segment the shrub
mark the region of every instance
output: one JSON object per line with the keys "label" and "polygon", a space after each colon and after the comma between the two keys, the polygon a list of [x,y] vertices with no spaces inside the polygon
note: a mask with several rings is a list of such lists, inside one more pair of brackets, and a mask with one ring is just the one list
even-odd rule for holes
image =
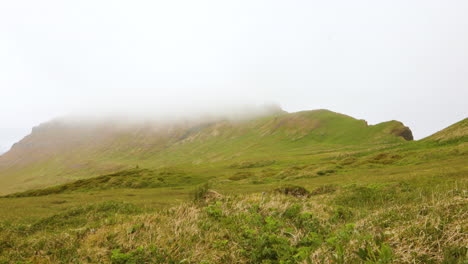
{"label": "shrub", "polygon": [[391,248],[387,245],[387,244],[383,243],[378,245],[377,249],[373,249],[372,245],[367,244],[363,247],[359,248],[359,250],[354,253],[365,263],[376,263],[381,264],[392,263],[393,255]]}
{"label": "shrub", "polygon": [[238,172],[228,178],[230,180],[236,181],[248,178],[254,175],[252,174],[254,173],[248,172]]}
{"label": "shrub", "polygon": [[119,249],[116,249],[112,251],[111,260],[112,264],[126,264],[130,261],[131,257],[131,254],[129,254],[121,253]]}
{"label": "shrub", "polygon": [[207,194],[211,186],[209,183],[206,183],[202,185],[197,187],[192,193],[191,196],[192,194],[193,201],[197,202],[204,201]]}
{"label": "shrub", "polygon": [[183,263],[175,260],[165,252],[160,250],[154,246],[151,246],[147,248],[141,246],[136,249],[127,253],[122,253],[120,249],[113,250],[110,258],[112,264],[129,264],[152,263],[168,263],[172,264],[179,263]]}
{"label": "shrub", "polygon": [[337,189],[338,188],[334,185],[324,185],[314,189],[311,193],[311,195],[319,195],[332,193],[336,191]]}
{"label": "shrub", "polygon": [[317,175],[319,176],[323,176],[334,173],[335,172],[337,171],[333,169],[324,169],[326,170],[321,170],[317,171]]}
{"label": "shrub", "polygon": [[444,258],[442,262],[444,264],[465,264],[467,259],[468,259],[468,247],[449,247],[444,249]]}
{"label": "shrub", "polygon": [[306,189],[304,187],[292,185],[289,185],[281,187],[275,189],[275,192],[281,193],[282,194],[289,195],[297,197],[306,197],[310,196],[310,192]]}
{"label": "shrub", "polygon": [[299,216],[299,215],[302,210],[302,206],[299,204],[294,204],[290,206],[283,212],[284,217],[292,219]]}
{"label": "shrub", "polygon": [[237,163],[235,163],[229,166],[229,168],[240,169],[252,168],[256,168],[265,167],[273,164],[277,161],[273,160],[261,160],[259,161],[245,161]]}
{"label": "shrub", "polygon": [[384,153],[380,153],[376,155],[369,158],[367,161],[370,163],[380,164],[387,165],[393,164],[402,159],[403,157],[397,154]]}
{"label": "shrub", "polygon": [[331,216],[331,221],[334,222],[345,222],[351,220],[354,214],[353,213],[349,208],[342,206],[338,206],[334,208],[332,218]]}
{"label": "shrub", "polygon": [[218,201],[214,204],[212,204],[206,207],[205,209],[208,215],[213,218],[218,219],[221,217],[222,217],[223,213],[221,206],[223,204],[219,201]]}

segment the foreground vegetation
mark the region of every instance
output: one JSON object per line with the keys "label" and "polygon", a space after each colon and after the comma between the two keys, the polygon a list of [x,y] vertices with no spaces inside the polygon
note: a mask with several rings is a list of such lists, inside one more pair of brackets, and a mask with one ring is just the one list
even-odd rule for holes
{"label": "foreground vegetation", "polygon": [[404,182],[376,185],[323,186],[309,192],[300,187],[286,186],[269,192],[246,195],[223,195],[205,187],[196,190],[193,200],[170,208],[155,211],[141,208],[129,203],[109,201],[90,205],[71,208],[57,214],[21,224],[4,222],[0,227],[0,263],[330,263],[466,263],[468,239],[468,198],[466,181],[452,181],[448,183],[437,183],[437,192],[433,191],[433,181],[422,184]]}

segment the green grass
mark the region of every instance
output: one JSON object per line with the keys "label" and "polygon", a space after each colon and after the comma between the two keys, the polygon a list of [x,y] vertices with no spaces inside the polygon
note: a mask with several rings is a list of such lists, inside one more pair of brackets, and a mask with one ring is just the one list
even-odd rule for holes
{"label": "green grass", "polygon": [[69,183],[42,189],[35,189],[22,192],[3,196],[8,198],[15,197],[24,197],[41,196],[53,194],[76,192],[86,192],[99,190],[120,189],[138,189],[151,188],[174,187],[189,185],[189,186],[199,184],[205,180],[203,176],[196,175],[192,175],[183,171],[172,168],[168,168],[157,170],[152,170],[135,168],[92,178],[79,180]]}
{"label": "green grass", "polygon": [[[8,179],[21,175],[16,181],[21,182],[29,177],[26,172],[33,172],[31,182],[26,187],[37,186],[37,180],[44,175],[44,187],[12,192],[0,198],[0,263],[331,263],[430,263],[467,264],[468,242],[468,144],[459,131],[463,131],[465,121],[422,141],[408,142],[391,135],[396,130],[405,128],[396,122],[368,126],[362,121],[327,111],[312,111],[268,117],[239,125],[229,123],[201,126],[184,133],[180,131],[168,141],[184,138],[187,142],[173,142],[166,148],[138,150],[128,145],[129,135],[119,135],[120,141],[113,141],[110,152],[83,151],[95,160],[84,167],[74,168],[75,174],[61,176],[69,165],[60,158],[17,170],[12,166]],[[96,164],[114,164],[103,169],[95,169]],[[148,144],[160,142],[153,139]]]}
{"label": "green grass", "polygon": [[[39,263],[50,261],[54,263],[267,263],[461,263],[466,260],[466,216],[468,205],[466,193],[467,181],[450,180],[436,185],[438,192],[433,193],[434,183],[406,183],[375,185],[355,185],[339,187],[334,191],[307,197],[269,192],[262,194],[234,195],[222,195],[202,203],[186,202],[168,209],[144,209],[128,203],[116,202],[101,202],[86,206],[77,206],[49,216],[35,219],[28,223],[6,222],[0,225],[0,261],[21,261]],[[197,195],[198,200],[205,195]]]}
{"label": "green grass", "polygon": [[[465,143],[436,143],[423,141],[396,145],[380,145],[372,147],[350,147],[311,151],[304,149],[264,158],[217,162],[209,164],[186,164],[158,169],[135,168],[53,187],[14,194],[0,199],[0,262],[43,263],[233,263],[466,263],[468,238],[466,234],[468,205],[468,149]],[[151,179],[159,181],[162,176],[168,185],[138,185]],[[195,182],[185,181],[188,174]]]}
{"label": "green grass", "polygon": [[147,125],[143,125],[127,129],[107,124],[94,127],[56,123],[46,124],[34,130],[33,133],[17,144],[11,151],[0,157],[0,195],[61,184],[80,179],[93,177],[139,167],[153,170],[174,166],[197,170],[198,164],[202,167],[259,166],[263,162],[274,162],[277,158],[292,157],[320,152],[355,150],[356,146],[371,148],[377,144],[382,145],[400,144],[406,141],[400,137],[396,136],[394,132],[405,128],[401,123],[394,121],[368,126],[364,121],[326,110],[317,110],[287,114],[279,114],[248,121],[231,122],[225,121],[183,125],[170,125],[157,129]]}

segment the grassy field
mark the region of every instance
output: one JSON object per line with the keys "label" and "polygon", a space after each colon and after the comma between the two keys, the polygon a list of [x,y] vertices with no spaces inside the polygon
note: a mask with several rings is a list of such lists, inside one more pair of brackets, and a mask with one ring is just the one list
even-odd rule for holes
{"label": "grassy field", "polygon": [[[116,171],[74,180],[59,181],[59,184],[7,194],[0,198],[0,263],[214,263],[436,263],[455,264],[468,263],[468,140],[466,135],[467,119],[421,141],[407,141],[391,136],[386,132],[405,128],[394,122],[367,128],[365,136],[375,140],[352,139],[343,131],[339,140],[325,132],[341,130],[343,124],[359,130],[366,125],[361,121],[320,111],[325,121],[335,116],[339,121],[311,134],[303,133],[296,120],[312,114],[305,112],[291,117],[270,118],[244,126],[257,128],[254,134],[233,132],[232,126],[221,138],[204,138],[211,130],[198,134],[188,143],[178,143],[147,160],[143,159],[115,158],[116,163],[123,162],[127,165]],[[270,129],[278,122],[283,125],[275,132]],[[272,133],[259,141],[258,133]],[[317,124],[304,125],[308,129]],[[318,144],[318,137],[326,137]]]}
{"label": "grassy field", "polygon": [[[466,263],[468,239],[468,144],[463,140],[446,142],[427,141],[352,147],[348,146],[322,149],[295,149],[281,155],[197,165],[185,164],[157,169],[135,168],[47,188],[12,194],[0,199],[0,263]],[[209,183],[209,188],[197,187]]]}

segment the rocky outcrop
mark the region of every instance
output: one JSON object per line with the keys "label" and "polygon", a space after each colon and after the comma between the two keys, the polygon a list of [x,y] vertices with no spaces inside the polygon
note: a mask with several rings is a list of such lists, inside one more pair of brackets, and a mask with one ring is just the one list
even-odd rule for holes
{"label": "rocky outcrop", "polygon": [[402,137],[404,139],[408,141],[410,141],[414,140],[414,138],[412,132],[409,127],[405,126],[404,127],[402,123],[402,126],[397,128],[393,129],[391,133],[392,134],[396,136]]}

